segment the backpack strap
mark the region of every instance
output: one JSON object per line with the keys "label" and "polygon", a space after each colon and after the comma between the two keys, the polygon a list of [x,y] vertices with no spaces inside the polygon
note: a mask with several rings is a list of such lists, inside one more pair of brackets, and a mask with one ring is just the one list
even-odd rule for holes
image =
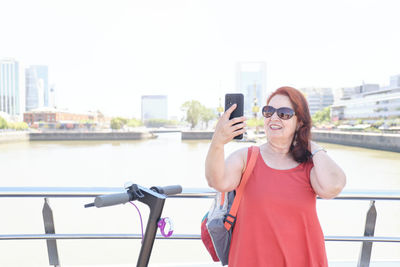
{"label": "backpack strap", "polygon": [[235,224],[236,218],[236,216],[240,202],[242,196],[247,182],[253,170],[260,150],[258,146],[251,146],[248,150],[248,155],[250,158],[244,172],[242,176],[241,182],[236,190],[236,194],[233,203],[229,212],[226,216],[224,223],[225,228],[229,231],[231,227]]}

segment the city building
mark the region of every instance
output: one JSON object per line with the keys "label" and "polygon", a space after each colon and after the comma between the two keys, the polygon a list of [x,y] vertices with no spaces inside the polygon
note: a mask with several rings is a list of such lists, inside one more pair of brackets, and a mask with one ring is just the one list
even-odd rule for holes
{"label": "city building", "polygon": [[[361,119],[371,123],[379,119],[400,118],[400,75],[390,77],[391,78],[389,87],[379,88],[371,86],[368,88],[362,88],[366,85],[362,85],[354,88],[360,88],[360,90],[356,89],[352,94],[348,93],[334,103],[331,108],[331,116],[333,121],[342,120],[356,120]],[[376,90],[371,90],[372,88]]]}
{"label": "city building", "polygon": [[390,78],[390,83],[389,87],[392,88],[400,88],[400,74],[392,76]]}
{"label": "city building", "polygon": [[239,62],[237,65],[237,92],[244,94],[244,115],[248,117],[253,117],[253,107],[255,103],[261,108],[265,105],[266,101],[266,62]]}
{"label": "city building", "polygon": [[7,58],[0,60],[0,111],[4,112],[10,115],[11,119],[14,120],[21,116],[23,112],[24,108],[23,100],[24,96],[22,90],[24,82],[21,76],[21,68],[19,62],[11,58]]}
{"label": "city building", "polygon": [[332,105],[334,101],[334,98],[333,93],[331,88],[301,88],[300,90],[305,96],[309,105],[310,114],[313,115],[318,111],[323,110],[324,108]]}
{"label": "city building", "polygon": [[358,86],[352,87],[346,87],[337,89],[335,93],[335,101],[349,99],[357,97],[361,97],[363,93],[373,92],[379,90],[380,90],[380,88],[379,84],[363,84]]}
{"label": "city building", "polygon": [[142,121],[143,121],[151,119],[163,119],[167,120],[168,118],[168,97],[165,95],[144,95],[141,99],[141,117]]}
{"label": "city building", "polygon": [[47,106],[54,108],[56,107],[56,100],[55,89],[55,85],[51,85],[50,87],[49,94],[49,105]]}
{"label": "city building", "polygon": [[26,69],[25,72],[26,96],[26,111],[28,111],[39,108],[44,107],[49,107],[49,96],[48,73],[48,66],[34,65]]}
{"label": "city building", "polygon": [[43,107],[41,108],[35,109],[25,112],[23,117],[23,121],[31,127],[39,127],[39,123],[40,124],[46,125],[47,128],[55,129],[57,128],[68,129],[72,129],[76,128],[84,122],[92,125],[98,123],[98,114],[90,112],[84,113],[76,113],[65,110],[61,110],[53,108],[47,107]]}

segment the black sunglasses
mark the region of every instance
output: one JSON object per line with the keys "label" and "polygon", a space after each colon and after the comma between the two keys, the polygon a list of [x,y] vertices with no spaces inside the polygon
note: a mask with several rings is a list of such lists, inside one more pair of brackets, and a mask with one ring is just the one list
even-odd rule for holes
{"label": "black sunglasses", "polygon": [[277,115],[280,119],[287,120],[293,117],[295,114],[294,110],[293,110],[290,108],[286,107],[282,107],[277,109],[271,106],[264,106],[262,110],[262,113],[265,118],[270,118],[276,111],[277,113]]}

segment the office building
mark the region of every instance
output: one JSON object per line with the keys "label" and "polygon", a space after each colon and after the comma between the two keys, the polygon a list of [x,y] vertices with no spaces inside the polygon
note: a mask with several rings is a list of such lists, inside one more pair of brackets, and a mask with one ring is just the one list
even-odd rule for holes
{"label": "office building", "polygon": [[56,106],[56,102],[55,98],[56,100],[55,91],[55,87],[53,84],[51,87],[50,85],[49,96],[49,107],[55,108]]}
{"label": "office building", "polygon": [[21,89],[23,88],[23,81],[21,78],[21,68],[19,62],[11,58],[7,58],[0,60],[0,111],[9,114],[12,119],[22,116],[24,106],[22,100],[24,96]]}
{"label": "office building", "polygon": [[[357,86],[352,93],[346,95],[337,101],[335,101],[331,108],[331,116],[333,121],[342,120],[356,120],[361,119],[369,122],[373,122],[380,119],[396,118],[400,117],[400,95],[399,76],[392,76],[390,82],[390,87],[380,88],[375,85],[368,88],[362,88],[366,85]],[[356,89],[360,87],[360,90]]]}
{"label": "office building", "polygon": [[144,95],[141,99],[141,117],[142,121],[143,121],[151,119],[163,119],[167,120],[168,118],[168,97],[165,95]]}
{"label": "office building", "polygon": [[400,73],[399,75],[395,75],[390,77],[390,83],[389,87],[392,88],[400,88]]}
{"label": "office building", "polygon": [[44,107],[48,107],[49,105],[48,67],[46,66],[35,65],[31,66],[25,70],[26,88],[26,111],[28,111],[39,108]]}
{"label": "office building", "polygon": [[261,108],[265,105],[266,101],[266,62],[239,62],[237,65],[237,92],[244,94],[244,115],[248,117],[253,117],[252,109],[255,102]]}
{"label": "office building", "polygon": [[349,99],[357,97],[361,97],[364,93],[372,92],[380,90],[380,88],[379,84],[363,84],[358,86],[352,87],[339,88],[336,92],[335,100],[342,100]]}
{"label": "office building", "polygon": [[333,93],[331,88],[302,88],[299,90],[303,93],[306,98],[309,105],[310,114],[313,115],[318,111],[323,110],[324,108],[329,106],[333,104],[334,100],[334,98]]}

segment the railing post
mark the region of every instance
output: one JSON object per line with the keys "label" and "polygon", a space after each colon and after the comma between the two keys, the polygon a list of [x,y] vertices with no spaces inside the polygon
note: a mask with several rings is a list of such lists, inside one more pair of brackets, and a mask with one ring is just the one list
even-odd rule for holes
{"label": "railing post", "polygon": [[[46,198],[44,198],[44,203],[42,211],[44,223],[45,234],[55,234],[55,228],[54,224],[53,213],[51,208],[49,204],[49,200]],[[49,265],[60,266],[58,253],[56,240],[46,240],[49,260]]]}
{"label": "railing post", "polygon": [[[366,220],[364,235],[366,237],[370,237],[374,236],[375,225],[376,223],[377,214],[375,206],[375,200],[370,201],[370,207],[367,213]],[[369,241],[363,241],[359,259],[357,266],[360,267],[369,267],[370,264],[371,254],[373,242]]]}

